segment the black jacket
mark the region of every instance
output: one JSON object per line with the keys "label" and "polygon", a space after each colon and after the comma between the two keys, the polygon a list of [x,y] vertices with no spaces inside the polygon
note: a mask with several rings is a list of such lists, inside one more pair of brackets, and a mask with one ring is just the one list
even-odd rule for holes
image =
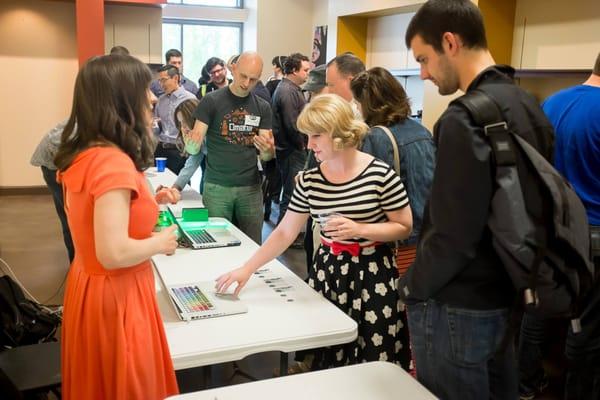
{"label": "black jacket", "polygon": [[283,78],[281,82],[277,87],[272,98],[273,126],[273,131],[276,148],[279,152],[285,153],[289,153],[294,150],[300,150],[306,147],[306,137],[296,129],[296,121],[306,102],[300,87],[288,79]]}
{"label": "black jacket", "polygon": [[[489,216],[491,199],[495,188],[495,173],[491,160],[491,149],[480,126],[476,126],[464,107],[452,103],[434,126],[434,137],[437,147],[437,162],[430,197],[426,206],[422,230],[419,240],[416,260],[400,283],[400,294],[408,304],[431,299],[452,306],[471,309],[490,309],[509,307],[514,300],[515,293],[511,282],[492,246],[492,236],[487,224]],[[525,92],[512,82],[514,70],[507,66],[494,66],[485,70],[474,79],[467,91],[478,89],[486,92],[500,107],[510,127],[538,150],[546,159],[551,160],[553,148],[553,129],[534,97]],[[541,197],[535,189],[524,187],[524,194],[528,208],[535,218],[543,219]],[[527,182],[525,169],[518,166],[524,162],[518,155],[516,164],[523,182]]]}

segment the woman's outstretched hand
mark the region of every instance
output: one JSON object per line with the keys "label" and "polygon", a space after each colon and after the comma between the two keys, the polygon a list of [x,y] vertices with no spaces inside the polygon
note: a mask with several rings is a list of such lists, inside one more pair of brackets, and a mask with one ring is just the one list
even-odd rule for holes
{"label": "woman's outstretched hand", "polygon": [[222,275],[216,279],[216,283],[215,288],[218,293],[226,292],[230,285],[237,281],[237,286],[234,292],[235,295],[239,295],[240,291],[244,287],[251,276],[253,272],[244,267],[240,267]]}

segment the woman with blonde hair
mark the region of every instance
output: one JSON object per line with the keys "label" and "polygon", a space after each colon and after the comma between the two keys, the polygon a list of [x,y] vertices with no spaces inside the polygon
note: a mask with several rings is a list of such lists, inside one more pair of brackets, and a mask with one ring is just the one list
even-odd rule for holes
{"label": "woman with blonde hair", "polygon": [[405,328],[399,321],[401,305],[397,291],[398,274],[394,266],[391,249],[384,243],[405,238],[410,234],[412,218],[407,196],[400,179],[389,166],[369,155],[357,150],[368,128],[364,123],[356,119],[349,104],[337,95],[324,94],[316,98],[304,108],[297,121],[298,129],[308,136],[308,147],[322,163],[318,166],[301,173],[285,217],[258,251],[243,266],[217,278],[217,290],[223,291],[237,281],[236,293],[240,292],[254,271],[280,254],[291,244],[310,215],[323,224],[321,242],[309,274],[309,285],[346,313],[358,323],[358,338],[351,343],[314,350],[311,368],[318,369],[369,361],[384,360],[401,364],[408,355],[408,344],[399,340]]}

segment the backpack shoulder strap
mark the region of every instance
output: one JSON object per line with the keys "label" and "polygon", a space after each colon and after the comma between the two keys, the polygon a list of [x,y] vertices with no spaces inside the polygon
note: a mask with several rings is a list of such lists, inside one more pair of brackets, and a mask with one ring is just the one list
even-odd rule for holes
{"label": "backpack shoulder strap", "polygon": [[490,125],[503,123],[505,121],[496,103],[484,92],[480,90],[473,90],[454,100],[452,103],[459,103],[467,109],[477,125],[484,127]]}
{"label": "backpack shoulder strap", "polygon": [[396,173],[400,176],[400,159],[398,147],[395,139],[390,129],[385,126],[381,125],[374,126],[381,129],[385,132],[389,139],[391,143],[393,149],[394,159],[394,168]]}
{"label": "backpack shoulder strap", "polygon": [[466,109],[474,120],[475,124],[482,127],[485,135],[489,141],[494,155],[493,160],[496,166],[516,166],[516,158],[513,141],[510,134],[506,120],[497,104],[491,97],[481,90],[474,90],[454,100],[452,103],[460,104]]}

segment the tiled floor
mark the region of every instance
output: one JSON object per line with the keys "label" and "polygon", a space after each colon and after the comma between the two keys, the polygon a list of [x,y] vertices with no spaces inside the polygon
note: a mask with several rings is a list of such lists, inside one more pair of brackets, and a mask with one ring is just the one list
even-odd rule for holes
{"label": "tiled floor", "polygon": [[[50,195],[38,195],[36,196],[0,196],[0,257],[8,264],[25,287],[41,302],[47,304],[62,304],[63,284],[68,268],[68,262],[61,235],[60,227]],[[265,379],[273,376],[273,370],[279,366],[279,352],[269,352],[248,357],[237,363],[237,367],[259,379]],[[234,365],[229,363],[212,366],[212,386],[219,386],[247,382],[248,378],[239,373],[234,373]],[[193,369],[178,372],[178,378],[182,392],[204,389],[204,371]],[[288,249],[279,259],[302,278],[306,277],[306,264],[303,250]],[[556,400],[561,398],[561,380],[554,374],[549,391],[538,399]],[[275,207],[270,222],[264,223],[263,238],[270,233],[277,216],[277,208]],[[3,271],[7,268],[1,265]]]}

